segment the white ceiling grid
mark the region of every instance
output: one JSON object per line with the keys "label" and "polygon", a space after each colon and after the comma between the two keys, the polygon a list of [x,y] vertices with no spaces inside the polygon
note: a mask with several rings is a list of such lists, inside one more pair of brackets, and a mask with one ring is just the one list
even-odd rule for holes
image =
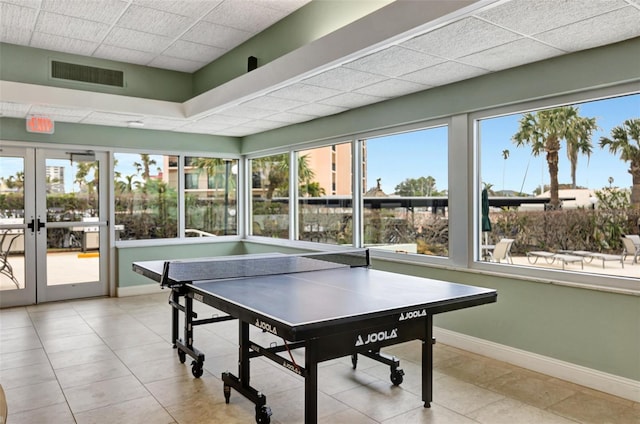
{"label": "white ceiling grid", "polygon": [[[310,76],[302,75],[246,98],[224,104],[197,117],[181,119],[107,111],[74,110],[53,105],[23,105],[5,101],[0,102],[0,111],[5,116],[23,117],[28,113],[44,113],[59,121],[118,126],[126,126],[129,121],[143,121],[146,128],[234,136],[243,136],[306,121],[438,86],[541,60],[640,36],[640,0],[482,0],[482,7],[424,30],[370,50],[364,49],[355,56],[319,69]],[[2,23],[0,41],[169,69],[193,72],[274,23],[310,0],[108,0],[0,0]]]}

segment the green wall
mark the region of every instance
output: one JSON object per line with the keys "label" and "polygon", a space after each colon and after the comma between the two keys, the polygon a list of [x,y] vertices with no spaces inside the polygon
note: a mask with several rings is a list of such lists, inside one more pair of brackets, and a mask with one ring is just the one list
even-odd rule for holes
{"label": "green wall", "polygon": [[250,55],[258,58],[258,67],[262,66],[287,53],[305,45],[346,25],[390,3],[392,0],[369,0],[363,1],[324,0],[311,2],[226,54],[194,73],[194,95],[200,94],[235,78],[247,72],[247,60]]}
{"label": "green wall", "polygon": [[[167,101],[183,102],[191,97],[192,89],[192,74],[106,60],[9,44],[0,43],[0,80],[72,89]],[[125,80],[125,87],[121,88],[55,79],[50,78],[50,60],[56,60],[70,63],[123,71]]]}
{"label": "green wall", "polygon": [[437,315],[433,321],[436,326],[482,339],[638,381],[640,380],[640,296],[629,295],[495,276],[374,260],[373,265],[376,269],[491,288],[498,290],[498,303]]}
{"label": "green wall", "polygon": [[136,261],[159,260],[191,259],[201,257],[211,257],[243,254],[246,253],[242,242],[234,242],[200,243],[194,244],[139,247],[120,247],[116,248],[116,259],[117,285],[119,288],[153,284],[151,285],[157,285],[150,280],[132,271],[132,264]]}
{"label": "green wall", "polygon": [[27,132],[25,119],[15,118],[0,118],[0,140],[7,141],[23,141],[56,144],[71,144],[97,146],[108,148],[128,148],[173,151],[185,151],[227,153],[238,154],[240,150],[240,142],[238,138],[231,137],[185,133],[136,129],[56,122],[54,134],[39,134]]}

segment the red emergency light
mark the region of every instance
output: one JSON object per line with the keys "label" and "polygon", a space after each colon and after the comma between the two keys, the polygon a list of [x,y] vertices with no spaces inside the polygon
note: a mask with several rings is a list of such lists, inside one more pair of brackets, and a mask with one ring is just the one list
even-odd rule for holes
{"label": "red emergency light", "polygon": [[51,118],[43,116],[33,115],[28,115],[26,121],[26,131],[33,133],[54,134],[54,122]]}

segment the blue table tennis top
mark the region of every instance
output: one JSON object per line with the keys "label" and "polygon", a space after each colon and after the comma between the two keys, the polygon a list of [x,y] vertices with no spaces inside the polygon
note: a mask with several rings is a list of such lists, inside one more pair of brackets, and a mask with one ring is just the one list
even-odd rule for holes
{"label": "blue table tennis top", "polygon": [[495,290],[364,268],[340,268],[310,272],[192,283],[188,285],[197,293],[203,296],[211,296],[237,308],[254,312],[292,328],[314,326],[329,322],[363,320],[396,312],[425,308],[431,311],[442,312],[467,307],[469,302],[479,299],[486,299],[486,303],[494,301],[497,295]]}

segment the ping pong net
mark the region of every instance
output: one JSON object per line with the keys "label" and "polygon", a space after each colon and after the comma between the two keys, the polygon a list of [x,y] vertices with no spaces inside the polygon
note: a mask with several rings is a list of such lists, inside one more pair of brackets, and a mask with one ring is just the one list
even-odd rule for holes
{"label": "ping pong net", "polygon": [[370,265],[369,253],[368,249],[351,249],[333,252],[317,252],[297,254],[283,254],[243,255],[187,260],[164,261],[162,276],[160,282],[162,286],[174,287],[190,283],[235,278],[245,278],[261,276],[298,273],[348,267],[366,267]]}

